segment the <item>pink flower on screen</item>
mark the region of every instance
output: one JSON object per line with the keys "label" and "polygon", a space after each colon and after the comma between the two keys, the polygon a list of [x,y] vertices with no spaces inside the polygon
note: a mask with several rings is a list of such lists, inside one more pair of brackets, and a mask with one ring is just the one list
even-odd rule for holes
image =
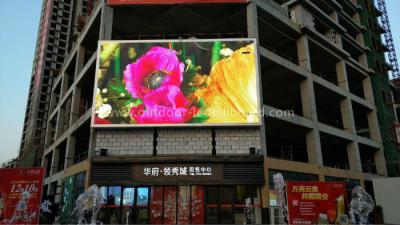
{"label": "pink flower on screen", "polygon": [[143,99],[143,103],[136,107],[133,107],[130,112],[133,119],[139,124],[157,124],[180,123],[184,123],[189,121],[199,112],[198,108],[194,106],[190,106],[189,102],[178,87],[173,85],[165,85],[147,94]]}
{"label": "pink flower on screen", "polygon": [[133,98],[144,98],[145,95],[164,86],[169,85],[180,87],[183,80],[184,64],[180,62],[177,56],[177,52],[173,49],[169,49],[157,46],[154,46],[142,56],[134,63],[127,65],[124,71],[124,79],[127,91],[131,94]]}

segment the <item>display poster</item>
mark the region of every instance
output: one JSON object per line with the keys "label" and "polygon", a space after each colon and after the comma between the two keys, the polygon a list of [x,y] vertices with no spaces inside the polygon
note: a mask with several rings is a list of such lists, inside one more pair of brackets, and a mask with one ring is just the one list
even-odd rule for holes
{"label": "display poster", "polygon": [[43,168],[5,168],[0,170],[0,224],[38,224],[39,220],[43,178],[44,174]]}
{"label": "display poster", "polygon": [[343,182],[305,182],[289,181],[287,184],[288,210],[289,216],[289,224],[338,224],[343,216],[346,216],[345,204],[346,194],[346,184]]}

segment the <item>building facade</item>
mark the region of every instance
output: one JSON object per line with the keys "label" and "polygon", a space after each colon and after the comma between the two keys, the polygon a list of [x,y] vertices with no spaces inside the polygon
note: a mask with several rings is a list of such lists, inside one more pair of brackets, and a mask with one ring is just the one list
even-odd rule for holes
{"label": "building facade", "polygon": [[386,61],[384,53],[388,51],[388,47],[383,44],[381,36],[385,31],[377,20],[382,14],[372,1],[364,1],[360,3],[365,10],[361,15],[362,23],[367,29],[364,35],[366,46],[372,50],[367,54],[369,67],[374,70],[374,74],[371,77],[378,114],[379,122],[382,135],[382,141],[384,146],[386,159],[387,159],[387,168],[389,176],[400,176],[400,152],[397,139],[394,130],[398,120],[396,113],[395,106],[398,101],[397,92],[398,94],[398,87],[396,81],[393,84],[389,79],[388,69],[390,71],[390,66]]}
{"label": "building facade", "polygon": [[45,138],[51,93],[52,82],[56,78],[63,63],[65,57],[72,46],[79,27],[78,20],[90,12],[94,2],[90,0],[81,0],[77,1],[65,0],[43,0],[38,34],[30,84],[28,99],[26,110],[18,160],[18,167],[27,167],[40,166],[45,146]]}
{"label": "building facade", "polygon": [[[281,172],[288,181],[346,181],[349,190],[356,185],[366,185],[374,177],[387,176],[386,162],[371,78],[375,72],[369,67],[365,39],[366,27],[361,24],[361,5],[355,0],[320,1],[316,0],[289,1],[267,0],[238,1],[217,1],[206,3],[159,4],[155,1],[98,1],[93,7],[90,17],[81,18],[84,22],[52,84],[42,165],[46,170],[44,191],[60,205],[61,222],[67,222],[76,196],[91,184],[100,185],[106,203],[99,216],[104,223],[267,223],[273,220],[273,207],[269,200],[275,173]],[[240,38],[245,37],[258,39],[258,60],[263,111],[263,124],[256,127],[172,127],[116,128],[108,129],[91,127],[98,40],[199,39]],[[193,171],[194,176],[150,176],[160,170],[179,170]],[[143,176],[143,171],[148,171],[148,176]]]}

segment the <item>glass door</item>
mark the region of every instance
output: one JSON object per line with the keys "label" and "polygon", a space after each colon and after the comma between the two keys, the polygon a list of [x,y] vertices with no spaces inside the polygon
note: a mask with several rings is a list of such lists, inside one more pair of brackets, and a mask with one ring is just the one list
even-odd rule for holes
{"label": "glass door", "polygon": [[132,221],[133,216],[133,214],[132,216],[134,206],[135,198],[135,188],[131,187],[124,187],[123,190],[122,215],[123,220],[122,221],[123,224],[133,224],[133,219]]}
{"label": "glass door", "polygon": [[122,224],[148,224],[148,217],[149,195],[149,187],[123,187],[122,214]]}
{"label": "glass door", "polygon": [[133,223],[138,224],[146,224],[148,223],[149,205],[149,188],[147,187],[140,187],[136,188],[136,199],[134,207],[134,219]]}

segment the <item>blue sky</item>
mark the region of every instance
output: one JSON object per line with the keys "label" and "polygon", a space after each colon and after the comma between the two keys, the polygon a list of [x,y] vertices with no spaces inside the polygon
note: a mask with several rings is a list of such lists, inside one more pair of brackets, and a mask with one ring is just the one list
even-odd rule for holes
{"label": "blue sky", "polygon": [[[1,68],[0,73],[0,163],[17,156],[22,130],[24,114],[25,113],[29,82],[31,76],[32,64],[36,41],[42,0],[0,0],[0,48],[3,52],[0,56],[0,64]],[[394,38],[398,56],[400,59],[400,12],[400,0],[386,0],[387,7],[388,9]]]}

